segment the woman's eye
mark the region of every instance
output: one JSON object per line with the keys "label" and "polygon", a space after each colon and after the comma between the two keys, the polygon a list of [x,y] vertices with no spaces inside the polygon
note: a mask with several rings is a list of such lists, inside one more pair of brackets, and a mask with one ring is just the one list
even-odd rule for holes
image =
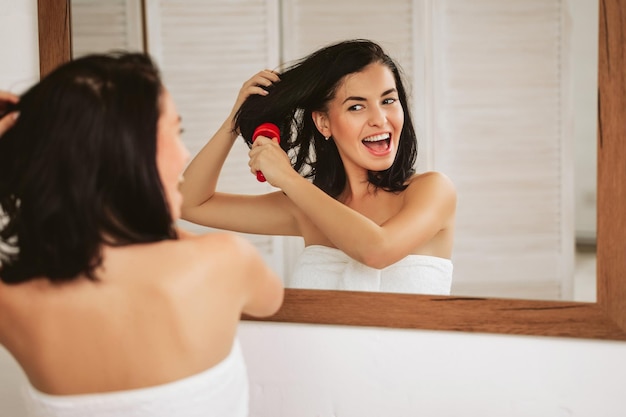
{"label": "woman's eye", "polygon": [[392,104],[396,102],[398,100],[394,98],[388,98],[383,100],[383,104]]}
{"label": "woman's eye", "polygon": [[352,111],[356,111],[360,110],[364,108],[362,105],[358,104],[352,106],[347,110]]}

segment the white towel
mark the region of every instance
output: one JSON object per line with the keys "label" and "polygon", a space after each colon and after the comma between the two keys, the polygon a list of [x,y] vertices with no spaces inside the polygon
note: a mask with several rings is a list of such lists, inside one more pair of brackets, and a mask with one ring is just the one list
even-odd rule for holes
{"label": "white towel", "polygon": [[27,384],[23,389],[29,417],[175,417],[203,417],[207,416],[236,417],[248,416],[248,381],[247,372],[239,341],[235,339],[231,353],[222,361],[213,367],[197,374],[172,382],[145,388],[114,392],[74,395],[50,395],[41,392]]}
{"label": "white towel", "polygon": [[318,245],[311,245],[304,248],[296,263],[293,273],[287,279],[287,288],[340,290],[425,294],[436,295],[450,295],[453,267],[451,260],[438,257],[423,255],[409,255],[401,260],[383,269],[377,269],[369,267],[351,258],[339,249]]}

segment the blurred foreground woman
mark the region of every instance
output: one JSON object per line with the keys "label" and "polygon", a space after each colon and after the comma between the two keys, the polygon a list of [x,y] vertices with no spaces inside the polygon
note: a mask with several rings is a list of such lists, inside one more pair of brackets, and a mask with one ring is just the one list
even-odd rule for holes
{"label": "blurred foreground woman", "polygon": [[181,118],[155,66],[146,54],[92,55],[64,64],[17,99],[5,100],[7,114],[20,115],[0,139],[0,341],[21,365],[31,383],[24,389],[31,416],[248,416],[248,384],[245,366],[236,335],[241,313],[262,317],[276,313],[283,299],[283,285],[250,243],[236,235],[223,233],[194,236],[176,229],[175,222],[180,216],[182,197],[178,190],[189,154],[180,140]]}

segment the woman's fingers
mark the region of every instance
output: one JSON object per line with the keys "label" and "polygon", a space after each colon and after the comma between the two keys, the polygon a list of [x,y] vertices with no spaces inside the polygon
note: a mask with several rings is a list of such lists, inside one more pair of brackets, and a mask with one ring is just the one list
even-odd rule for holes
{"label": "woman's fingers", "polygon": [[1,90],[0,91],[0,102],[7,102],[15,104],[19,101],[19,97],[12,93]]}
{"label": "woman's fingers", "polygon": [[245,83],[244,84],[243,90],[247,90],[247,95],[256,94],[260,94],[264,95],[267,94],[267,88],[271,86],[276,82],[280,81],[280,78],[274,73],[268,70],[264,70],[254,76]]}
{"label": "woman's fingers", "polygon": [[243,83],[235,102],[229,117],[232,124],[232,120],[244,101],[251,95],[259,95],[264,96],[269,94],[267,88],[275,83],[280,81],[278,74],[271,70],[266,69],[259,72]]}
{"label": "woman's fingers", "polygon": [[0,119],[0,137],[4,135],[4,133],[8,131],[15,123],[17,119],[18,114],[17,112],[13,112],[6,115]]}
{"label": "woman's fingers", "polygon": [[[7,131],[15,124],[19,112],[10,112],[12,113],[4,114],[0,120],[0,137]],[[17,104],[19,100],[19,97],[11,93],[1,90],[0,91],[0,114],[3,114],[7,104]]]}
{"label": "woman's fingers", "polygon": [[286,153],[280,148],[279,141],[274,138],[271,139],[260,135],[253,143],[249,153],[249,160],[248,164],[252,173],[255,173],[261,169],[262,161],[265,161],[265,168],[269,170],[274,170],[284,163],[290,164]]}

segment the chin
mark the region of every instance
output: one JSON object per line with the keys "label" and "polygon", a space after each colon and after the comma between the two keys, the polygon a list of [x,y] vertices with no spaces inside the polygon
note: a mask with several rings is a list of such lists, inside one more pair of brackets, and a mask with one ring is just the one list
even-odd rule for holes
{"label": "chin", "polygon": [[389,161],[377,161],[377,163],[373,164],[367,168],[368,170],[378,172],[384,171],[389,169],[393,165],[394,159],[390,159]]}

